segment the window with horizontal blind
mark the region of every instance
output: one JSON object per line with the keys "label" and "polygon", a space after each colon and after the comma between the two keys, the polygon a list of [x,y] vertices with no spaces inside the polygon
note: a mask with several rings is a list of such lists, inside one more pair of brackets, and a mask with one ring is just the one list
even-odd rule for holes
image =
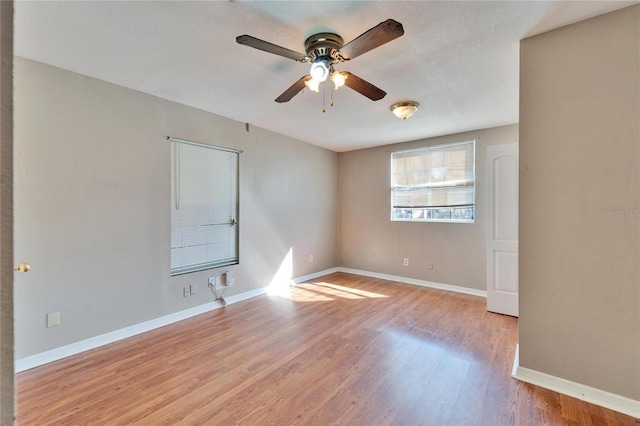
{"label": "window with horizontal blind", "polygon": [[171,142],[171,275],[175,275],[234,264],[238,264],[238,221],[239,199],[238,193],[239,151],[211,146],[175,138],[169,138]]}
{"label": "window with horizontal blind", "polygon": [[475,141],[457,143],[392,152],[391,157],[391,221],[459,222],[474,222],[475,216]]}

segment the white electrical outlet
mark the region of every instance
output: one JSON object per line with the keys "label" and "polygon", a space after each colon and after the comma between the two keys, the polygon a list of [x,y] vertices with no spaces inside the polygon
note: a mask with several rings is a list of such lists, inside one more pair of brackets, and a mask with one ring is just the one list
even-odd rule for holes
{"label": "white electrical outlet", "polygon": [[404,258],[403,264],[405,265],[403,266],[409,266],[409,260],[408,258]]}
{"label": "white electrical outlet", "polygon": [[314,262],[314,256],[313,254],[309,256],[309,262]]}
{"label": "white electrical outlet", "polygon": [[47,313],[46,318],[46,325],[47,327],[51,327],[58,326],[60,323],[60,313],[61,312],[57,311],[55,312]]}
{"label": "white electrical outlet", "polygon": [[191,293],[190,287],[189,286],[185,286],[184,288],[183,286],[183,297],[189,297]]}

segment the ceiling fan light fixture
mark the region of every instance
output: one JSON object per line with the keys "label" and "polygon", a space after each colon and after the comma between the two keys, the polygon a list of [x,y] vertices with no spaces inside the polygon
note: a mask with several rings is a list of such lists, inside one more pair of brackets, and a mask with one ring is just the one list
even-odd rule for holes
{"label": "ceiling fan light fixture", "polygon": [[333,82],[335,86],[335,90],[337,90],[341,87],[344,86],[346,79],[348,78],[348,74],[335,71],[334,70],[330,77]]}
{"label": "ceiling fan light fixture", "polygon": [[407,101],[403,102],[399,102],[392,105],[390,109],[395,116],[403,120],[405,120],[414,114],[417,110],[419,106],[419,103],[415,101]]}
{"label": "ceiling fan light fixture", "polygon": [[310,70],[310,74],[313,79],[323,83],[327,78],[329,76],[330,68],[329,60],[325,58],[317,58],[312,64]]}
{"label": "ceiling fan light fixture", "polygon": [[305,81],[305,84],[309,89],[310,90],[316,93],[319,93],[319,89],[320,81],[317,80],[313,78],[312,78]]}

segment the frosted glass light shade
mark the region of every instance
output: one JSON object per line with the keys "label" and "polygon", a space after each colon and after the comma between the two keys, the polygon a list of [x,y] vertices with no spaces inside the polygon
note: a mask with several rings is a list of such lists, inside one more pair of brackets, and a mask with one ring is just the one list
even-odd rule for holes
{"label": "frosted glass light shade", "polygon": [[320,82],[324,82],[329,75],[329,65],[328,60],[324,59],[319,59],[312,63],[310,70],[310,74],[312,78]]}
{"label": "frosted glass light shade", "polygon": [[338,90],[339,87],[342,87],[345,83],[346,79],[348,76],[346,73],[344,74],[340,72],[336,71],[334,71],[331,75],[331,79],[333,82],[335,86],[335,90]]}
{"label": "frosted glass light shade", "polygon": [[395,116],[401,119],[405,120],[414,114],[418,110],[419,103],[414,101],[407,101],[405,102],[401,102],[393,104],[390,109]]}
{"label": "frosted glass light shade", "polygon": [[320,81],[317,80],[313,78],[312,78],[305,81],[305,85],[312,91],[318,94],[319,90]]}

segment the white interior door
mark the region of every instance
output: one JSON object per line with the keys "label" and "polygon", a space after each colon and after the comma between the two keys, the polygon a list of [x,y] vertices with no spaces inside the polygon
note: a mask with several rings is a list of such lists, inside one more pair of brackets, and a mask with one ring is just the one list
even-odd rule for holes
{"label": "white interior door", "polygon": [[518,143],[510,144],[489,146],[487,150],[488,188],[488,219],[489,227],[487,235],[487,307],[489,311],[518,317],[518,181],[519,170]]}

